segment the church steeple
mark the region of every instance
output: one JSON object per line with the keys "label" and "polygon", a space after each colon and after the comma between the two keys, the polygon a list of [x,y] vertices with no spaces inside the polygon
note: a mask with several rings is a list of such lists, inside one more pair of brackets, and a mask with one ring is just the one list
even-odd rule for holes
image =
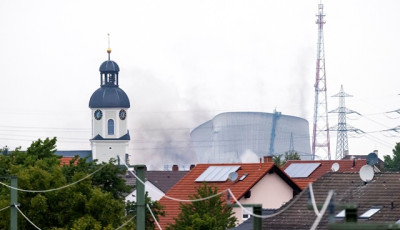
{"label": "church steeple", "polygon": [[92,147],[92,157],[100,162],[108,162],[110,158],[116,159],[125,157],[125,162],[129,161],[128,149],[130,138],[127,121],[128,117],[128,110],[130,107],[130,102],[126,93],[120,88],[118,83],[119,67],[116,62],[112,61],[110,57],[111,52],[110,43],[108,40],[108,47],[107,51],[108,55],[108,59],[102,63],[99,70],[100,72],[100,87],[92,95],[89,102],[89,108],[91,109],[92,117],[92,139],[90,139]]}

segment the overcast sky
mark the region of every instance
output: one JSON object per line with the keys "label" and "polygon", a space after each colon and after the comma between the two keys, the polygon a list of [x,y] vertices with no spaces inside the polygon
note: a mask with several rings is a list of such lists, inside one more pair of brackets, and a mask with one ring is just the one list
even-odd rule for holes
{"label": "overcast sky", "polygon": [[[107,57],[107,33],[111,34],[112,59],[120,65],[119,86],[129,95],[131,106],[128,115],[132,141],[129,150],[134,163],[146,163],[151,168],[161,168],[167,164],[192,164],[197,160],[186,143],[190,130],[222,112],[241,111],[272,112],[276,109],[286,115],[298,116],[307,119],[312,128],[313,114],[317,32],[316,17],[318,1],[275,1],[199,0],[107,1],[1,0],[0,5],[0,61],[1,65],[0,116],[0,145],[14,148],[20,145],[24,149],[38,138],[57,136],[59,150],[90,149],[91,127],[91,114],[88,104],[91,95],[99,86],[99,66]],[[339,104],[338,98],[329,97],[339,92],[341,84],[346,92],[354,96],[346,99],[346,106],[364,116],[348,116],[347,123],[366,132],[363,136],[349,134],[350,154],[367,154],[378,148],[380,157],[391,153],[400,136],[397,132],[380,132],[400,125],[400,113],[387,113],[400,108],[400,43],[400,1],[392,0],[325,0],[325,48],[328,103],[328,110],[334,110]],[[331,132],[331,147],[333,156],[336,150],[336,132]],[[329,114],[330,127],[337,124],[337,115]]]}

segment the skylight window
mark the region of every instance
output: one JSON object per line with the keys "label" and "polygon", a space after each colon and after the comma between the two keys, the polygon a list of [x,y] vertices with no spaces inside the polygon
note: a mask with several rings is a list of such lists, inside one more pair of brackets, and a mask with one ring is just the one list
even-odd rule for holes
{"label": "skylight window", "polygon": [[309,176],[315,169],[321,165],[321,163],[291,163],[285,170],[286,173],[292,178],[305,178]]}
{"label": "skylight window", "polygon": [[379,208],[372,208],[363,213],[359,218],[362,219],[368,219],[373,215],[378,212],[381,208],[377,207]]}
{"label": "skylight window", "polygon": [[199,182],[225,182],[228,178],[228,177],[231,172],[235,172],[241,167],[239,166],[210,166],[194,181]]}
{"label": "skylight window", "polygon": [[345,210],[343,210],[337,214],[336,217],[337,218],[344,218],[346,213]]}
{"label": "skylight window", "polygon": [[246,174],[242,175],[242,176],[239,180],[239,181],[243,181],[248,175],[249,174]]}

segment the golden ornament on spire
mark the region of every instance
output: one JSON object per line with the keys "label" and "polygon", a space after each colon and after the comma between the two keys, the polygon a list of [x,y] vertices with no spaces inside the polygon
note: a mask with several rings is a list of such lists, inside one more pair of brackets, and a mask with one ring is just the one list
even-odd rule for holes
{"label": "golden ornament on spire", "polygon": [[108,46],[107,53],[110,54],[111,53],[110,42],[110,35],[108,32],[107,36],[108,34]]}

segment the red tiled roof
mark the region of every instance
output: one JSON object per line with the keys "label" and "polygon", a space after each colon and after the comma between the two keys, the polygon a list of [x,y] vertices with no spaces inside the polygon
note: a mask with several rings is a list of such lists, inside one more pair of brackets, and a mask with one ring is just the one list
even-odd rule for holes
{"label": "red tiled roof", "polygon": [[359,172],[360,168],[366,164],[366,159],[355,159],[353,160],[298,160],[291,160],[287,161],[285,165],[281,166],[283,171],[290,165],[294,163],[298,164],[305,163],[321,163],[321,165],[316,168],[308,177],[304,178],[291,178],[296,183],[303,189],[307,187],[309,183],[312,183],[325,174],[331,171],[332,164],[337,163],[339,164],[339,168],[338,172]]}
{"label": "red tiled roof", "polygon": [[[68,165],[69,165],[70,161],[75,157],[62,157],[60,160],[60,164],[61,166]],[[76,160],[74,163],[74,165],[76,165],[78,161]]]}
{"label": "red tiled roof", "polygon": [[[231,164],[199,164],[190,171],[174,186],[170,189],[166,195],[174,198],[188,200],[190,195],[195,194],[197,189],[202,183],[194,181],[210,166],[232,166],[236,165],[241,167],[237,171],[239,179],[245,174],[249,174],[243,181],[237,181],[234,183],[228,180],[225,182],[207,182],[207,184],[216,186],[219,192],[230,188],[235,197],[239,199],[261,179],[270,171],[272,170],[276,172],[291,186],[293,186],[294,190],[299,192],[300,188],[285,174],[276,166],[272,163],[235,163]],[[180,212],[179,207],[179,202],[169,199],[164,196],[159,202],[165,207],[165,216],[160,218],[160,224],[163,229],[170,223],[174,222],[173,218],[176,218]],[[226,197],[226,193],[221,196],[225,201]],[[234,203],[233,199],[231,197],[231,203]]]}

